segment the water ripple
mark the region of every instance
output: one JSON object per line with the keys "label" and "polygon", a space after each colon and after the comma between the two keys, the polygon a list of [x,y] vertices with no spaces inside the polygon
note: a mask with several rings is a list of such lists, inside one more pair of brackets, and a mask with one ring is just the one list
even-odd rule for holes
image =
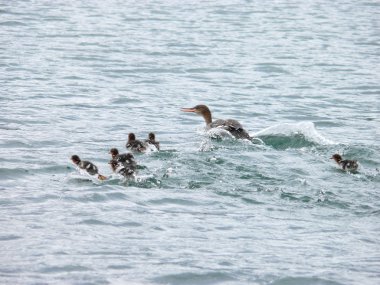
{"label": "water ripple", "polygon": [[[238,1],[139,1],[132,3],[116,1],[4,1],[0,6],[0,102],[0,223],[3,233],[0,237],[1,284],[78,284],[365,284],[379,284],[378,228],[380,167],[378,98],[380,93],[378,60],[379,50],[379,4],[375,1]],[[130,131],[142,139],[154,131],[161,145],[160,152],[134,153],[138,166],[136,178],[124,179],[111,172],[109,148],[116,147],[123,152]],[[181,107],[190,107],[199,104],[208,104],[214,119],[237,119],[257,140],[251,142],[238,140],[219,130],[205,130],[203,117],[180,112]],[[69,158],[74,154],[94,163],[108,179],[104,181],[77,172]],[[335,152],[359,161],[360,167],[356,173],[345,172],[330,158]]]}

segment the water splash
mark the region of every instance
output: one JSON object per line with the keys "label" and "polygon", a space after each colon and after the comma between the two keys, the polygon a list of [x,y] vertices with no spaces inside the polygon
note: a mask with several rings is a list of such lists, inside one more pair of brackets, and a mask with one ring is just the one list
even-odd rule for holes
{"label": "water splash", "polygon": [[214,148],[210,140],[231,141],[231,140],[235,141],[239,140],[241,142],[248,143],[246,144],[264,145],[264,143],[260,138],[254,137],[250,140],[246,139],[238,139],[233,136],[230,132],[220,127],[215,127],[217,128],[212,128],[208,130],[202,129],[203,130],[198,130],[198,133],[201,134],[206,137],[202,142],[199,151],[209,151],[214,149]]}
{"label": "water splash", "polygon": [[[88,182],[99,185],[104,183],[104,181],[99,180],[96,175],[94,176],[92,176],[85,172],[78,172],[80,171],[71,173],[67,176],[67,180],[69,181],[84,182]],[[106,179],[105,181],[107,181]]]}
{"label": "water splash", "polygon": [[207,134],[210,138],[221,139],[227,138],[228,139],[234,139],[234,137],[231,133],[224,129],[219,127],[217,128],[212,128],[210,129],[206,132]]}
{"label": "water splash", "polygon": [[156,152],[158,152],[158,150],[156,146],[148,143],[147,145],[146,143],[146,148],[145,152],[146,154],[150,154]]}
{"label": "water splash", "polygon": [[269,127],[254,134],[254,137],[258,137],[262,139],[265,143],[271,145],[276,148],[303,147],[311,146],[316,145],[331,145],[336,143],[326,138],[317,131],[313,122],[302,122],[293,124],[288,123],[280,124]]}

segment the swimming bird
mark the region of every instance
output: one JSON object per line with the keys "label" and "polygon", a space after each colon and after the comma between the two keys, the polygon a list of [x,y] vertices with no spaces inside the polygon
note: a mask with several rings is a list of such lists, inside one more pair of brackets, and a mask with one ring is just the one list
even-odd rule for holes
{"label": "swimming bird", "polygon": [[140,141],[141,140],[136,140],[135,134],[133,133],[129,133],[128,138],[128,140],[126,144],[126,148],[131,150],[134,151],[141,152],[145,152],[146,150],[146,145],[145,143]]}
{"label": "swimming bird", "polygon": [[246,139],[250,140],[252,139],[248,133],[238,121],[231,119],[224,120],[220,119],[213,121],[212,118],[211,112],[206,105],[197,105],[192,108],[182,108],[181,111],[186,112],[191,112],[200,115],[204,118],[206,124],[206,128],[209,129],[215,128],[219,128],[223,129],[227,131],[237,139]]}
{"label": "swimming bird", "polygon": [[135,166],[133,165],[124,164],[114,159],[111,159],[109,163],[113,172],[121,175],[125,177],[132,177],[135,173]]}
{"label": "swimming bird", "polygon": [[81,169],[86,171],[89,174],[93,176],[93,175],[97,175],[98,179],[101,180],[105,180],[108,178],[98,173],[98,168],[92,163],[88,161],[82,161],[79,157],[78,155],[72,155],[71,159],[73,163]]}
{"label": "swimming bird", "polygon": [[155,140],[155,135],[153,132],[149,133],[148,138],[148,139],[144,141],[147,143],[155,146],[157,150],[160,150],[160,144],[159,142]]}
{"label": "swimming bird", "polygon": [[124,165],[133,166],[135,167],[136,165],[136,161],[135,163],[134,157],[131,153],[121,154],[119,154],[119,152],[117,148],[113,148],[108,152],[111,154],[112,158],[112,160],[114,160],[123,164]]}
{"label": "swimming bird", "polygon": [[339,166],[344,170],[351,171],[356,171],[358,167],[359,166],[357,161],[355,160],[343,160],[342,156],[338,154],[334,154],[330,159],[334,159]]}

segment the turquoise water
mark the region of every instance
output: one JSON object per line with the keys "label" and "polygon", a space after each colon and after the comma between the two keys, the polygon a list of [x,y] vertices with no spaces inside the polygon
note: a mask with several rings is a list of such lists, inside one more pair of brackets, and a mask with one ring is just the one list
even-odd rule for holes
{"label": "turquoise water", "polygon": [[[179,1],[1,1],[0,8],[0,179],[0,284],[298,284],[378,284],[380,280],[379,107],[380,83],[380,4],[376,1],[281,1],[200,1],[189,3]],[[96,164],[103,175],[111,175],[108,150],[114,146],[124,151],[128,133],[132,132],[144,139],[153,130],[161,144],[162,151],[135,155],[139,166],[138,177],[132,181],[124,181],[115,177],[103,182],[81,175],[70,162],[70,155],[75,154]],[[215,118],[233,118],[239,120],[250,133],[265,142],[254,144],[225,137],[214,140],[215,132],[205,132],[203,119],[193,114],[179,112],[181,107],[192,107],[199,103],[208,104]],[[335,152],[361,163],[357,173],[342,172],[329,158]]]}

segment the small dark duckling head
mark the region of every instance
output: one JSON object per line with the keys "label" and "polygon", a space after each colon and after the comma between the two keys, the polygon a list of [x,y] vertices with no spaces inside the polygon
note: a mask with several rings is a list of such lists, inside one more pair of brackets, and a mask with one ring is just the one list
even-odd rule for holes
{"label": "small dark duckling head", "polygon": [[135,134],[133,133],[129,133],[128,138],[129,142],[130,141],[136,140]]}
{"label": "small dark duckling head", "polygon": [[111,154],[112,158],[115,158],[119,153],[118,149],[116,148],[111,148],[109,152]]}
{"label": "small dark duckling head", "polygon": [[341,155],[337,154],[335,154],[329,159],[334,159],[338,164],[341,160],[342,162],[342,158]]}
{"label": "small dark duckling head", "polygon": [[181,111],[184,112],[192,112],[202,116],[205,120],[206,124],[210,124],[212,121],[211,111],[209,109],[206,105],[197,105],[192,108],[182,108]]}
{"label": "small dark duckling head", "polygon": [[81,161],[78,155],[72,155],[71,158],[72,162],[77,165],[81,162]]}
{"label": "small dark duckling head", "polygon": [[155,135],[152,131],[150,134],[149,132],[148,139],[151,141],[155,141]]}

